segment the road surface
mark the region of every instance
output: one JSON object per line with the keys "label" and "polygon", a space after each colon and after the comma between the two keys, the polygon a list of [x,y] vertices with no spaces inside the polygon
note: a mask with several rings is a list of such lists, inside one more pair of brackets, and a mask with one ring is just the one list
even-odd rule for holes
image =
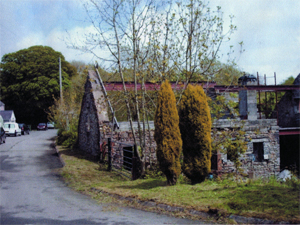
{"label": "road surface", "polygon": [[184,219],[180,219],[154,213],[128,208],[120,208],[120,210],[108,211],[106,206],[97,203],[88,197],[74,191],[67,187],[56,174],[53,170],[62,166],[51,144],[53,143],[53,138],[56,134],[56,130],[50,130],[46,131],[34,131],[27,135],[19,137],[7,137],[5,144],[0,145],[0,224],[59,224],[63,225],[70,224],[147,224],[185,224],[200,223],[199,221],[195,221]]}

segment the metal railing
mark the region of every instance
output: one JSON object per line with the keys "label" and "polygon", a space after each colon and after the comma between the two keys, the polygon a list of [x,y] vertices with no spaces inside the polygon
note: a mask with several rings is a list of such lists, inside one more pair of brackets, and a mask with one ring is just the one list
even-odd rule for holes
{"label": "metal railing", "polygon": [[136,179],[136,175],[137,160],[135,156],[135,149],[136,149],[135,145],[127,143],[111,141],[111,138],[107,138],[102,144],[100,157],[100,161],[105,162],[107,162],[108,166],[108,168],[107,166],[108,171],[115,171],[131,179]]}

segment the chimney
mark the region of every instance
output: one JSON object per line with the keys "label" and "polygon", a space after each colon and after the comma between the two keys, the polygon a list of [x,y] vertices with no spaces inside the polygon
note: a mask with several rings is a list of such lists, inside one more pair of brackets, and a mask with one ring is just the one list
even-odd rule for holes
{"label": "chimney", "polygon": [[[239,111],[241,119],[256,120],[257,120],[258,116],[257,101],[256,90],[248,90],[245,88],[244,90],[240,90],[239,93]],[[257,85],[257,79],[254,75],[246,74],[244,72],[244,75],[238,79],[239,85],[243,86],[256,85]]]}

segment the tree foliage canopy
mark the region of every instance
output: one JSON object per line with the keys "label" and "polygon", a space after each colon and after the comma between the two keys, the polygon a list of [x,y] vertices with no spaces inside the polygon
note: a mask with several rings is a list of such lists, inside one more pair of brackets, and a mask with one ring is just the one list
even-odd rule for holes
{"label": "tree foliage canopy", "polygon": [[281,85],[293,85],[295,78],[292,76],[289,77],[282,82]]}
{"label": "tree foliage canopy", "polygon": [[46,111],[54,102],[54,98],[59,98],[59,65],[58,58],[61,57],[62,69],[62,83],[64,88],[68,88],[70,78],[76,74],[76,68],[72,66],[66,61],[61,53],[54,50],[50,47],[46,46],[32,46],[30,48],[7,54],[2,57],[1,68],[1,100],[5,103],[7,108],[15,111],[18,122],[22,122],[29,123],[34,125],[39,122],[48,120]]}
{"label": "tree foliage canopy", "polygon": [[216,82],[219,85],[238,85],[238,80],[243,74],[244,73],[239,70],[238,70],[236,66],[231,64],[225,64],[218,62],[216,62],[214,66],[214,71],[217,71],[210,77],[205,77],[205,81],[206,80],[212,79],[211,80]]}

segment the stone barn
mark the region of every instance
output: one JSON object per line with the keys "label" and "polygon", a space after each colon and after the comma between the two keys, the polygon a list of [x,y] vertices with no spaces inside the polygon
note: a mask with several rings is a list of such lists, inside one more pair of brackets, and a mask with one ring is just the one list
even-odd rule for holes
{"label": "stone barn", "polygon": [[100,152],[100,130],[104,122],[109,121],[107,109],[107,105],[105,99],[98,75],[95,71],[89,70],[85,86],[85,92],[83,97],[80,116],[79,120],[78,131],[78,146],[80,150],[90,155],[94,156],[98,156]]}

